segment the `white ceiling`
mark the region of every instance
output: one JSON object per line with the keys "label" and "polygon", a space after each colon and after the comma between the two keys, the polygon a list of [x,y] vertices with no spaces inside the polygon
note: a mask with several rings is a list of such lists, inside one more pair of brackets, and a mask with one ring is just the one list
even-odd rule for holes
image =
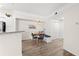
{"label": "white ceiling", "polygon": [[58,9],[63,7],[65,4],[66,3],[12,3],[8,4],[3,4],[6,5],[2,8],[6,9],[10,9],[19,11],[23,11],[24,12],[33,14],[41,16],[48,16],[52,14],[52,13]]}

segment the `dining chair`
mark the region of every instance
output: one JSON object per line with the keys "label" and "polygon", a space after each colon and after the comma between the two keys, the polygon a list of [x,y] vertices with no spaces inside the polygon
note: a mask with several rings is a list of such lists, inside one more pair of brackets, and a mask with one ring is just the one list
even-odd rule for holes
{"label": "dining chair", "polygon": [[43,40],[44,38],[44,34],[39,34],[38,40]]}
{"label": "dining chair", "polygon": [[34,40],[38,38],[37,37],[36,35],[32,33],[32,37]]}

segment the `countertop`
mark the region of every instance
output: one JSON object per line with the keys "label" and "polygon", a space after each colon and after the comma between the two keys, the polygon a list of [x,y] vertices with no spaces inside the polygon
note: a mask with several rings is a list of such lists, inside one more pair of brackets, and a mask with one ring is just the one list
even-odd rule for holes
{"label": "countertop", "polygon": [[9,32],[0,32],[0,34],[6,34],[17,33],[21,33],[25,31],[11,31]]}

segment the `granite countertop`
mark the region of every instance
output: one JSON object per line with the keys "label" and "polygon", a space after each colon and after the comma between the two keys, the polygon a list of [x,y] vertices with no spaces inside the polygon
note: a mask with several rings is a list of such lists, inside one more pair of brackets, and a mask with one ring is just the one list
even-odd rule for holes
{"label": "granite countertop", "polygon": [[0,34],[5,34],[16,33],[21,33],[25,31],[12,31],[10,32],[0,32]]}

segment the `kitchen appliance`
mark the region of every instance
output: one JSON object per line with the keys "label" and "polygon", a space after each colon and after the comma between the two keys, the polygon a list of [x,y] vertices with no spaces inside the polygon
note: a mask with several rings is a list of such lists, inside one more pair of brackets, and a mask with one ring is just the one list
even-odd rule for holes
{"label": "kitchen appliance", "polygon": [[0,21],[0,32],[6,32],[6,22],[2,21]]}

